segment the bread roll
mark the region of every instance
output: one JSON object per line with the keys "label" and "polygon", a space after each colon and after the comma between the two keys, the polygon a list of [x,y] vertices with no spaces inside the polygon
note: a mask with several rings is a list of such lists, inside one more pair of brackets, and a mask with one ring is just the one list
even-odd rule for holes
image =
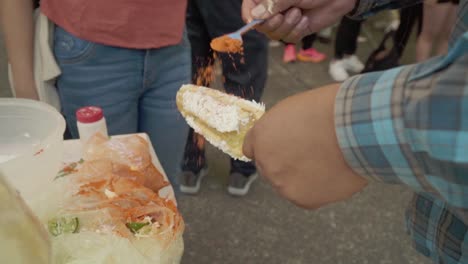
{"label": "bread roll", "polygon": [[265,106],[253,101],[249,101],[233,95],[229,95],[214,89],[192,85],[183,85],[177,94],[176,102],[179,110],[186,120],[190,127],[203,136],[213,145],[229,155],[233,158],[244,161],[251,161],[242,153],[242,147],[245,136],[249,130],[253,127],[254,123],[261,118],[265,111]]}

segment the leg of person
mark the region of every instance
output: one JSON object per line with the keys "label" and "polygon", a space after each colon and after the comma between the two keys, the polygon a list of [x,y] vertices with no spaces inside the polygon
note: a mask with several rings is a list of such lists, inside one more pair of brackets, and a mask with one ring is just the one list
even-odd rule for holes
{"label": "leg of person", "polygon": [[417,4],[401,9],[400,10],[400,23],[394,37],[394,44],[398,54],[400,58],[401,57],[407,44],[413,28],[413,26],[418,19],[420,13],[419,9],[422,9],[422,4]]}
{"label": "leg of person", "polygon": [[[211,40],[206,30],[204,21],[198,10],[198,2],[194,0],[188,2],[186,25],[191,46],[192,68],[192,83],[203,86],[209,86],[214,77],[213,64],[214,59],[209,45]],[[199,192],[201,182],[208,172],[205,155],[205,142],[204,138],[196,133],[190,128],[183,159],[182,167],[182,171],[180,175],[180,191],[184,193],[195,194]]]}
{"label": "leg of person", "polygon": [[302,49],[305,50],[312,48],[317,36],[317,34],[315,33],[308,35],[303,38],[302,41]]}
{"label": "leg of person", "polygon": [[431,57],[431,53],[438,36],[440,35],[448,8],[450,8],[450,4],[439,4],[434,0],[429,0],[424,2],[423,13],[423,22],[422,31],[417,40],[416,49],[416,60],[419,62],[424,61]]}
{"label": "leg of person", "polygon": [[285,43],[283,57],[283,62],[286,63],[294,62],[296,59],[296,49],[295,44],[291,43]]}
{"label": "leg of person", "polygon": [[390,37],[393,31],[392,44],[392,48],[387,48],[385,44],[383,43],[371,54],[366,63],[366,67],[362,73],[365,73],[373,71],[379,71],[399,66],[399,61],[403,53],[408,41],[415,23],[419,18],[419,10],[423,6],[420,4],[416,4],[399,10],[399,24],[396,29],[391,29],[387,32],[382,41],[387,42],[385,38]]}
{"label": "leg of person", "polygon": [[343,81],[350,77],[349,76],[345,62],[345,55],[353,54],[356,50],[357,46],[357,38],[359,34],[360,28],[360,22],[352,20],[346,17],[343,17],[338,27],[335,40],[335,52],[334,59],[330,62],[329,69],[329,73],[332,78],[336,81]]}
{"label": "leg of person", "polygon": [[98,44],[77,38],[59,27],[56,27],[54,35],[54,54],[62,72],[57,81],[58,90],[61,101],[63,113],[66,119],[69,130],[73,138],[78,138],[78,134],[75,113],[78,108],[86,106],[98,106],[102,108],[106,119],[109,135],[136,133],[138,126],[138,99],[142,89],[142,74],[144,52],[140,50],[117,48]]}
{"label": "leg of person", "polygon": [[[267,76],[268,54],[267,40],[262,35],[257,32],[250,32],[245,35],[244,40],[245,64],[240,64],[236,63],[236,68],[231,64],[223,62],[223,71],[226,78],[225,88],[228,93],[232,93],[250,100],[260,101],[265,85]],[[231,195],[242,196],[247,194],[253,181],[257,178],[256,168],[253,163],[240,161],[231,159],[231,171],[229,179],[228,191]]]}
{"label": "leg of person", "polygon": [[423,3],[419,3],[415,5],[415,6],[419,7],[416,9],[417,15],[417,33],[417,37],[419,37],[422,31],[423,23],[423,13],[424,7]]}
{"label": "leg of person", "polygon": [[254,165],[250,162],[245,162],[231,159],[231,171],[229,176],[228,189],[228,193],[235,196],[245,196],[249,191],[252,183],[258,178],[258,174]]}
{"label": "leg of person", "polygon": [[338,28],[336,36],[335,49],[335,59],[342,59],[346,56],[349,56],[355,54],[357,47],[357,40],[361,29],[362,21],[352,19],[345,16],[341,21]]}
{"label": "leg of person", "polygon": [[442,22],[443,26],[441,30],[440,38],[439,40],[439,44],[437,48],[436,55],[444,55],[447,53],[448,49],[448,45],[452,31],[456,21],[457,9],[458,5],[451,3],[447,3],[448,7],[446,13],[444,21]]}
{"label": "leg of person", "polygon": [[314,33],[303,38],[302,41],[302,48],[298,54],[297,59],[304,62],[311,62],[318,63],[326,59],[326,55],[317,51],[314,47],[313,49],[313,43],[315,42],[317,35],[318,34]]}
{"label": "leg of person", "polygon": [[208,169],[205,156],[205,141],[204,137],[194,132],[193,128],[189,128],[188,138],[186,143],[182,166],[182,171],[179,177],[180,187],[180,192],[188,194],[196,194],[200,191],[201,183],[202,179],[208,174]]}
{"label": "leg of person", "polygon": [[337,42],[340,43],[338,46],[340,50],[339,52],[341,57],[343,58],[343,64],[346,70],[354,73],[358,73],[362,71],[364,67],[363,63],[359,59],[355,54],[356,53],[359,34],[361,29],[362,21],[354,20],[349,18],[345,16],[342,21],[344,27],[340,28],[345,32],[341,32],[338,34],[342,35],[342,39],[339,39],[337,34]]}
{"label": "leg of person", "polygon": [[156,152],[169,179],[173,184],[177,185],[176,176],[180,168],[188,132],[188,127],[185,121],[179,112],[176,105],[176,94],[182,85],[190,82],[191,65],[190,48],[188,38],[185,33],[182,41],[178,44],[162,48],[147,50],[145,57],[145,64],[143,84],[144,92],[140,99],[139,112],[139,131],[148,133],[153,143]]}
{"label": "leg of person", "polygon": [[[217,54],[222,62],[223,72],[225,79],[224,86],[227,92],[245,98],[259,101],[263,92],[267,76],[268,44],[268,40],[261,34],[255,31],[250,31],[244,35],[243,39],[244,51],[245,56],[233,54]],[[205,19],[209,33],[213,38],[233,31],[245,25],[240,15],[241,5],[241,0],[229,0],[227,1],[205,1],[203,7],[200,8]],[[251,184],[256,177],[256,170],[254,164],[231,160],[231,169],[228,190],[231,194],[238,195],[243,195],[247,193]]]}

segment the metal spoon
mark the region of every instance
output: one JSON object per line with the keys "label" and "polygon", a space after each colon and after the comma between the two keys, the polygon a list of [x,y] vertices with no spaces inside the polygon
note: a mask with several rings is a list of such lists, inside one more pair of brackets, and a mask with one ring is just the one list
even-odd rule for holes
{"label": "metal spoon", "polygon": [[255,26],[263,22],[265,20],[261,19],[255,19],[238,30],[234,32],[227,34],[228,37],[242,41],[242,35],[250,30]]}

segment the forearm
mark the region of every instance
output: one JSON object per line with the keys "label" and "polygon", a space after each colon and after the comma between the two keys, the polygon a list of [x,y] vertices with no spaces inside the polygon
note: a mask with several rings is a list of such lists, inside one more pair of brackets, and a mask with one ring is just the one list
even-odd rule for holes
{"label": "forearm", "polygon": [[37,94],[34,83],[33,62],[33,4],[31,0],[0,0],[0,14],[1,24],[9,62],[13,73],[13,81],[17,96],[37,99]]}

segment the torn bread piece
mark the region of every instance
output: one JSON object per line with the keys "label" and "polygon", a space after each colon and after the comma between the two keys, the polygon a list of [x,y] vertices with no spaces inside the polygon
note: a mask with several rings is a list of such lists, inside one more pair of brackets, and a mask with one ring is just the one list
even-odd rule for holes
{"label": "torn bread piece", "polygon": [[247,133],[253,126],[256,121],[261,118],[265,111],[265,106],[253,101],[249,101],[233,95],[229,95],[214,89],[192,85],[183,85],[177,94],[176,102],[179,110],[186,120],[190,127],[203,136],[213,145],[229,155],[235,159],[246,161],[251,161],[243,154],[242,149],[244,138]]}

